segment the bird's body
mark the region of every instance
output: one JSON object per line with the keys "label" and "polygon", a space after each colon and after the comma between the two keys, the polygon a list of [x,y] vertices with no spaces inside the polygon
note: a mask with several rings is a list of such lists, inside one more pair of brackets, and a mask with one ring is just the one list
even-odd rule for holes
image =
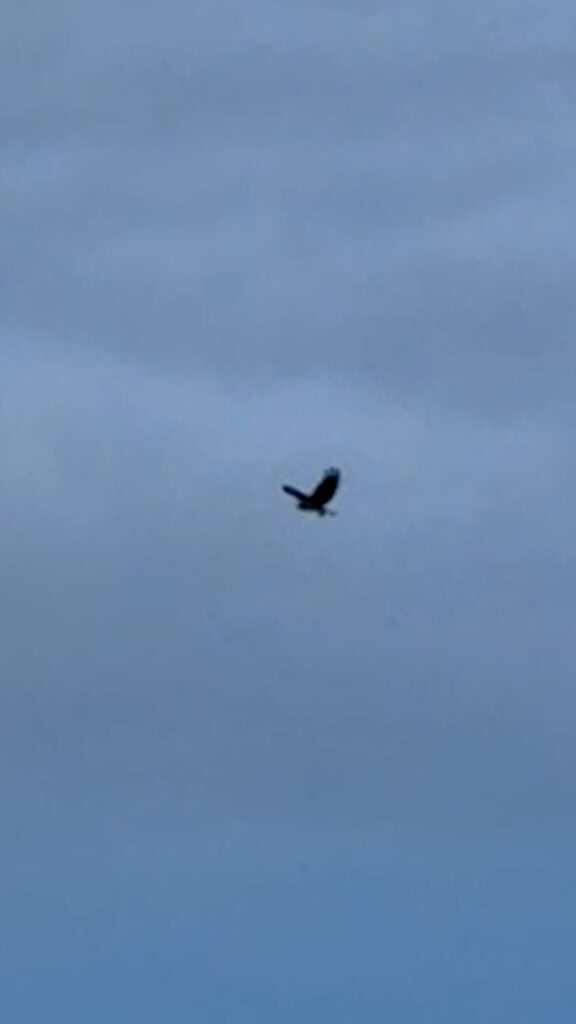
{"label": "bird's body", "polygon": [[326,470],[322,479],[313,491],[309,495],[289,485],[283,485],[283,490],[298,501],[298,508],[303,511],[315,512],[321,516],[328,514],[333,515],[337,514],[325,507],[331,501],[339,485],[340,477],[340,471],[334,467]]}

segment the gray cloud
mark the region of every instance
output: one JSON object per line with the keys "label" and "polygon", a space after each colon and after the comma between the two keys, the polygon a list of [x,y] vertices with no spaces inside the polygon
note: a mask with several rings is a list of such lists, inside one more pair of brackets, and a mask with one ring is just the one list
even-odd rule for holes
{"label": "gray cloud", "polygon": [[106,9],[79,23],[72,7],[64,7],[61,22],[29,40],[41,72],[32,77],[20,62],[11,158],[6,167],[8,218],[15,225],[6,284],[5,317],[57,335],[72,347],[84,343],[177,369],[237,374],[325,374],[333,365],[376,380],[385,393],[438,393],[442,402],[478,406],[491,417],[536,399],[555,400],[566,378],[572,296],[566,255],[572,245],[564,210],[571,192],[571,144],[561,126],[571,115],[571,69],[558,24],[543,32],[537,10],[523,16],[524,36],[510,48],[509,24],[489,11],[465,20],[457,10],[424,18],[417,8],[388,12],[314,9],[283,14],[260,5],[250,16],[233,4],[224,20],[207,7],[191,14],[175,4],[168,21],[151,10],[122,24]]}
{"label": "gray cloud", "polygon": [[[100,5],[89,10],[61,1],[49,13],[31,2],[6,13],[1,88],[5,97],[0,374],[2,714],[0,753],[6,866],[0,881],[11,936],[3,989],[23,1021],[69,992],[62,1019],[190,1019],[190,1005],[202,1020],[396,1019],[470,1019],[493,1022],[572,1020],[569,905],[573,888],[573,653],[574,539],[572,277],[573,56],[567,44],[572,8],[527,3],[485,7],[353,4]],[[344,468],[338,519],[317,523],[296,515],[279,490],[284,480],[307,485],[329,463]],[[96,985],[96,963],[105,981],[87,1016],[86,992]],[[33,975],[33,993],[17,980]]]}

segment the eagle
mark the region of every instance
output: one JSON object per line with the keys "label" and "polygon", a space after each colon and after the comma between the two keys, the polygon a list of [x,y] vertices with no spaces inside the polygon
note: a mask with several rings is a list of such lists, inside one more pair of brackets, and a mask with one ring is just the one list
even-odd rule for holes
{"label": "eagle", "polygon": [[325,471],[321,480],[309,495],[290,485],[283,485],[284,492],[297,499],[299,509],[303,511],[314,512],[320,516],[329,515],[336,515],[336,512],[327,509],[326,506],[334,496],[339,485],[340,477],[340,472],[337,468],[331,467]]}

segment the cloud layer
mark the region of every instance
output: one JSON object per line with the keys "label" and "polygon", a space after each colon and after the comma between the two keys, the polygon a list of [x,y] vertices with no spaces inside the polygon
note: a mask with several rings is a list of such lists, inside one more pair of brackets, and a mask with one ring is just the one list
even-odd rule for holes
{"label": "cloud layer", "polygon": [[[8,98],[3,136],[0,463],[2,474],[2,782],[7,862],[2,881],[11,941],[4,986],[16,1020],[36,1019],[41,1005],[59,1005],[61,1019],[222,1020],[444,1020],[568,1022],[574,1013],[566,908],[573,885],[575,489],[573,468],[574,292],[572,281],[573,56],[566,44],[572,8],[526,2],[464,10],[461,4],[290,4],[101,4],[91,9],[62,1],[14,6],[5,19],[2,95]],[[297,515],[279,490],[284,481],[307,486],[331,463],[344,470],[337,519],[319,523]]]}

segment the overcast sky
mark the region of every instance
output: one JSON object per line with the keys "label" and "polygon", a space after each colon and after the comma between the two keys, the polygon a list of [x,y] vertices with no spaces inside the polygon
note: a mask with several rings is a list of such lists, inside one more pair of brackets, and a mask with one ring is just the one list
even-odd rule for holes
{"label": "overcast sky", "polygon": [[[127,1024],[572,1024],[576,1018],[575,638],[576,570],[574,217],[576,16],[572,2],[296,0],[8,1],[1,15],[2,164],[2,300],[0,305],[1,641],[0,789],[2,813],[0,1005],[9,1024]],[[335,519],[300,516],[280,488],[285,481],[308,488],[333,463],[344,472]]]}

